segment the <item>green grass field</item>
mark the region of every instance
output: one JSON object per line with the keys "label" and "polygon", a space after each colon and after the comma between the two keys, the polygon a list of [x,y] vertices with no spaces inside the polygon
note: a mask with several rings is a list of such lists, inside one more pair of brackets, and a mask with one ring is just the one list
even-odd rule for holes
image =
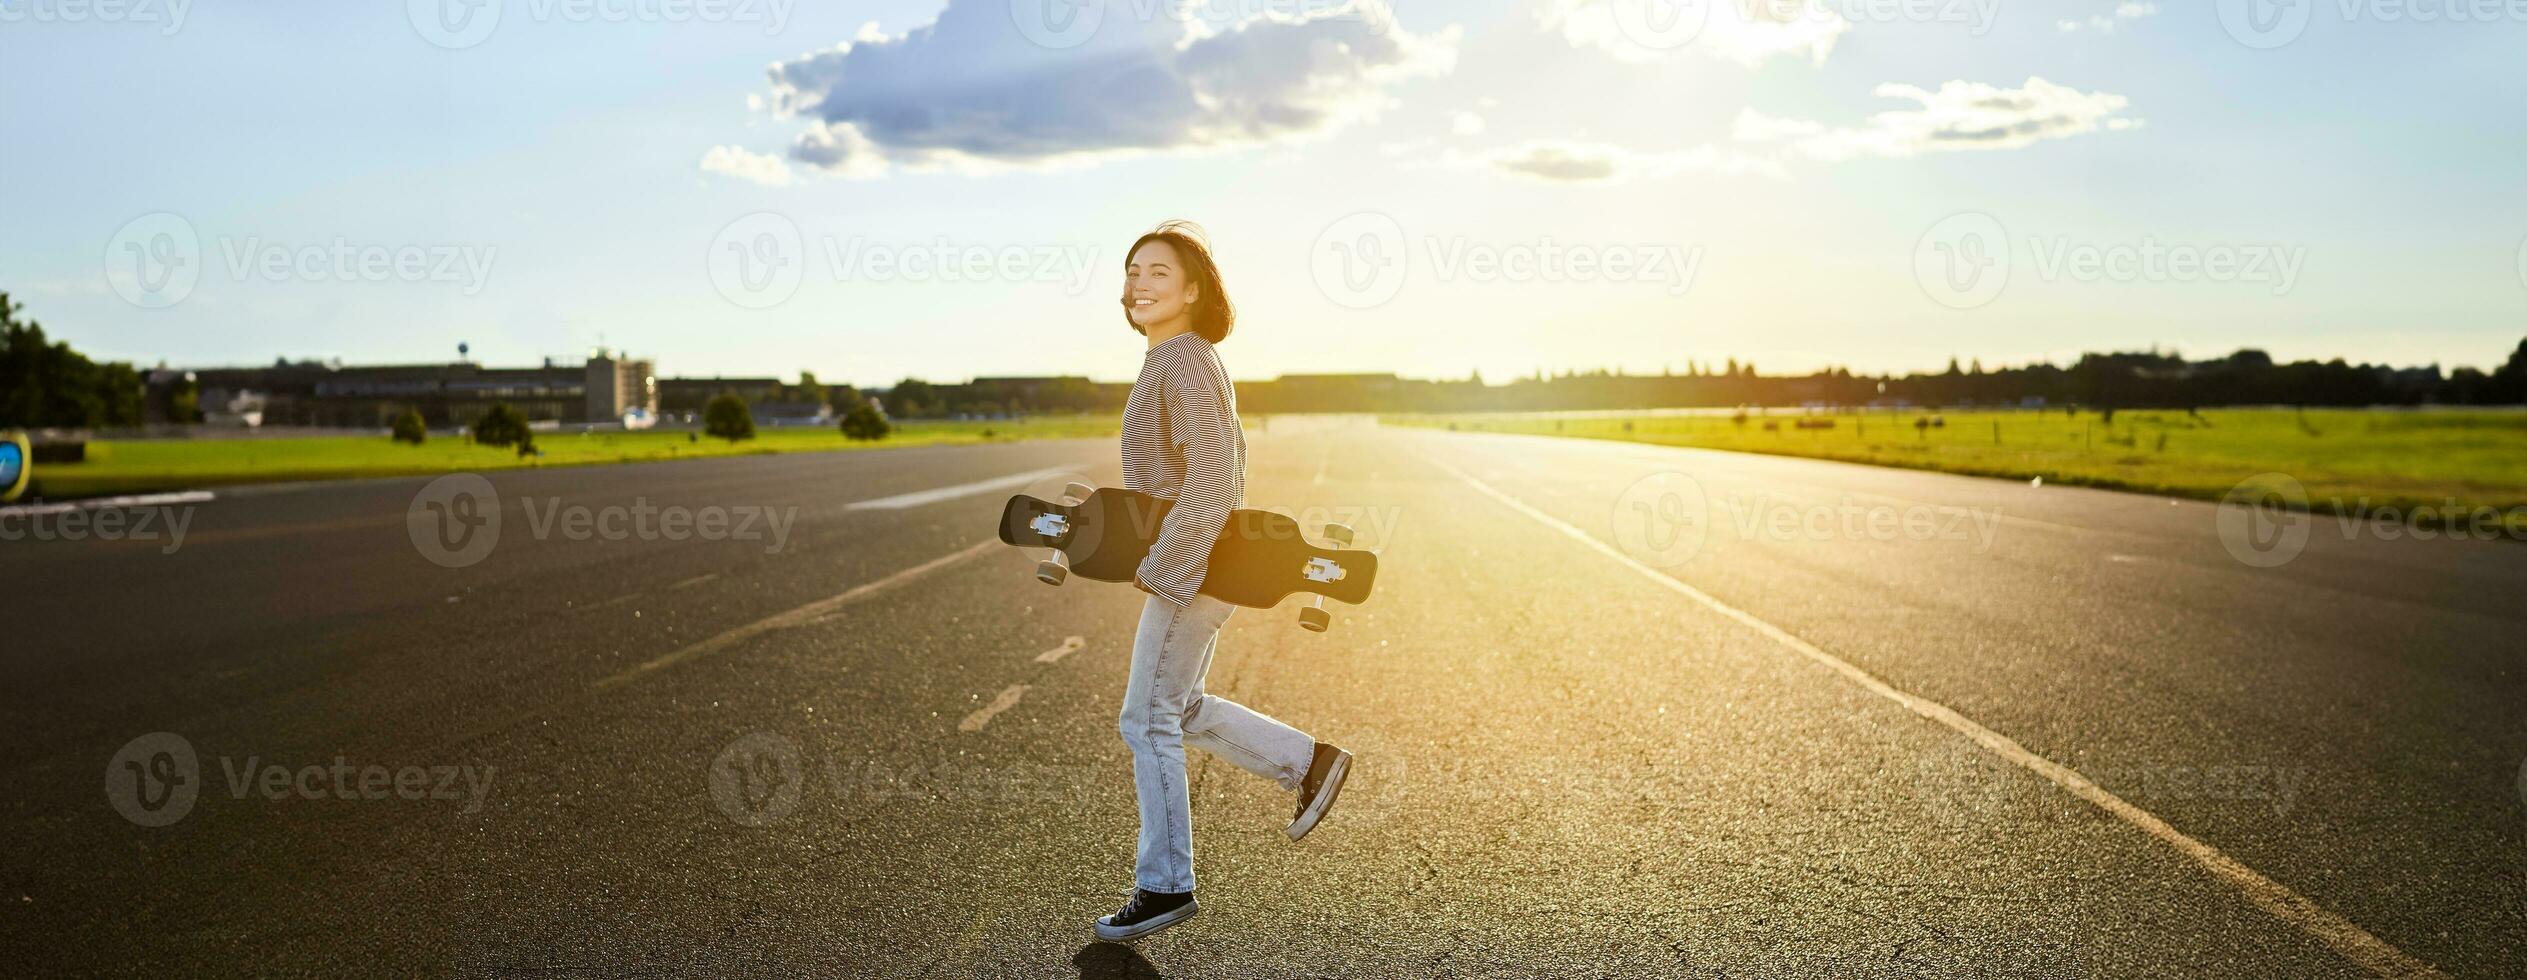
{"label": "green grass field", "polygon": [[[2107,425],[2097,412],[2056,410],[2041,412],[1885,412],[1813,416],[1810,424],[1831,423],[1829,428],[1800,428],[1798,415],[1752,416],[1741,426],[1727,416],[1589,413],[1404,415],[1382,417],[1382,423],[1615,440],[1831,459],[1872,464],[2138,491],[2219,500],[2244,481],[2264,473],[2285,473],[2305,486],[2311,510],[2338,514],[2383,508],[2490,508],[2505,512],[2512,526],[2527,526],[2527,411],[2288,410],[2122,411]],[[1918,429],[1916,421],[1936,414],[1945,425]]]}
{"label": "green grass field", "polygon": [[690,441],[686,432],[537,433],[536,442],[544,456],[521,458],[512,450],[473,445],[462,438],[436,433],[419,447],[392,443],[384,434],[334,437],[118,441],[91,441],[86,462],[35,466],[30,496],[74,497],[247,483],[354,478],[655,461],[779,453],[860,450],[914,445],[957,444],[1051,438],[1114,437],[1119,419],[1105,414],[982,421],[899,422],[890,437],[876,442],[849,442],[834,427],[760,428],[756,439],[734,443],[705,436]]}

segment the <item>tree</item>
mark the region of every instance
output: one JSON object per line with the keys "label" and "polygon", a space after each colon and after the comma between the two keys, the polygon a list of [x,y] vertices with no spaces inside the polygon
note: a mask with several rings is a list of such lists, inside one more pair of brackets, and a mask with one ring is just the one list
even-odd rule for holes
{"label": "tree", "polygon": [[21,307],[0,291],[0,427],[39,428],[81,428],[140,425],[144,418],[144,387],[138,373],[127,362],[97,364],[64,343],[48,341],[39,323],[17,320]]}
{"label": "tree", "polygon": [[391,437],[394,442],[411,444],[417,446],[424,444],[427,438],[427,430],[425,421],[417,409],[408,409],[393,420],[391,428]]}
{"label": "tree", "polygon": [[499,447],[515,445],[520,447],[522,455],[532,448],[532,433],[525,416],[503,402],[496,403],[474,423],[472,430],[474,439],[478,444]]}
{"label": "tree", "polygon": [[756,433],[750,410],[745,401],[735,394],[725,393],[713,398],[705,407],[704,418],[706,434],[734,442],[753,439]]}
{"label": "tree", "polygon": [[840,422],[841,432],[849,439],[856,441],[871,441],[883,439],[891,432],[891,425],[879,412],[863,401],[849,409]]}
{"label": "tree", "polygon": [[891,416],[911,418],[933,414],[944,409],[934,385],[919,379],[905,378],[887,392],[883,399],[887,411]]}

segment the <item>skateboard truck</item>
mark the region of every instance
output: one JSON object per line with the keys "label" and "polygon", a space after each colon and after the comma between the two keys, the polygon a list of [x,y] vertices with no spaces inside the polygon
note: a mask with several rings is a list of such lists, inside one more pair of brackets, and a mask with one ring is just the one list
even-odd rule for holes
{"label": "skateboard truck", "polygon": [[[1038,580],[1048,585],[1059,586],[1066,580],[1068,572],[1068,556],[1058,547],[1051,550],[1049,557],[1039,562],[1036,571]],[[1030,524],[1030,529],[1042,537],[1057,539],[1066,538],[1070,530],[1067,519],[1058,514],[1038,514]],[[1063,492],[1063,503],[1074,506],[1082,503],[1096,491],[1083,483],[1072,482],[1067,484]]]}
{"label": "skateboard truck", "polygon": [[[1330,612],[1325,608],[1323,595],[1311,595],[1309,604],[1300,609],[1300,625],[1309,631],[1323,633],[1329,628],[1331,621]],[[1311,559],[1302,574],[1311,581],[1326,582],[1339,580],[1347,575],[1347,571],[1334,561],[1320,557]],[[1323,528],[1323,536],[1338,548],[1348,548],[1354,543],[1354,530],[1347,525],[1330,523]]]}

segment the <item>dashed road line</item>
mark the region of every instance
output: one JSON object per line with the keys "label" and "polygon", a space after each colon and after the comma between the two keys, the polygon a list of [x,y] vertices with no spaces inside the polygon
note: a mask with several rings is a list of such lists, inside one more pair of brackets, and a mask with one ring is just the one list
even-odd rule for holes
{"label": "dashed road line", "polygon": [[1060,646],[1043,652],[1033,658],[1036,663],[1054,663],[1069,654],[1085,647],[1084,637],[1074,635],[1066,638]]}
{"label": "dashed road line", "polygon": [[729,647],[762,634],[811,622],[847,605],[916,578],[963,559],[978,555],[1001,545],[996,538],[985,538],[967,547],[829,597],[735,628],[673,652],[653,659],[596,682],[598,688],[610,688],[675,664]]}
{"label": "dashed road line", "polygon": [[1577,527],[1545,513],[1449,465],[1423,454],[1420,458],[1493,499],[1588,546],[1649,579],[1763,635],[1786,648],[1832,670],[1858,686],[1967,737],[1994,754],[2049,781],[2179,850],[2274,916],[2331,947],[2339,955],[2381,977],[2439,977],[2442,973],[2353,923],[2105,789],[2074,770],[2033,753],[2010,738],[1969,719],[1941,703],[1900,690],[1855,665],[1779,627],[1724,602],[1618,550]]}
{"label": "dashed road line", "polygon": [[1046,468],[975,482],[855,502],[845,506],[849,510],[881,509],[886,510],[904,509],[981,493],[1021,486],[1074,472],[1063,468]]}
{"label": "dashed road line", "polygon": [[969,714],[959,723],[958,728],[961,732],[975,732],[987,725],[993,717],[1019,703],[1029,686],[1020,683],[1004,689],[990,704]]}

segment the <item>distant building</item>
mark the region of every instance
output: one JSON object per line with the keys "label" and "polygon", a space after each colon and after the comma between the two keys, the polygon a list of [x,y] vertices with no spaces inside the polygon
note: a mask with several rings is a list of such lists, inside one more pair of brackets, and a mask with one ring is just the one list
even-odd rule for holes
{"label": "distant building", "polygon": [[578,367],[548,362],[535,368],[489,368],[469,361],[417,365],[347,366],[338,363],[278,361],[269,367],[200,369],[151,373],[152,398],[160,385],[174,385],[187,376],[198,389],[198,402],[207,420],[215,424],[383,428],[407,410],[417,410],[432,426],[469,425],[498,403],[506,403],[533,421],[576,423],[615,421],[634,408],[656,411],[658,404],[654,362],[602,352]]}

